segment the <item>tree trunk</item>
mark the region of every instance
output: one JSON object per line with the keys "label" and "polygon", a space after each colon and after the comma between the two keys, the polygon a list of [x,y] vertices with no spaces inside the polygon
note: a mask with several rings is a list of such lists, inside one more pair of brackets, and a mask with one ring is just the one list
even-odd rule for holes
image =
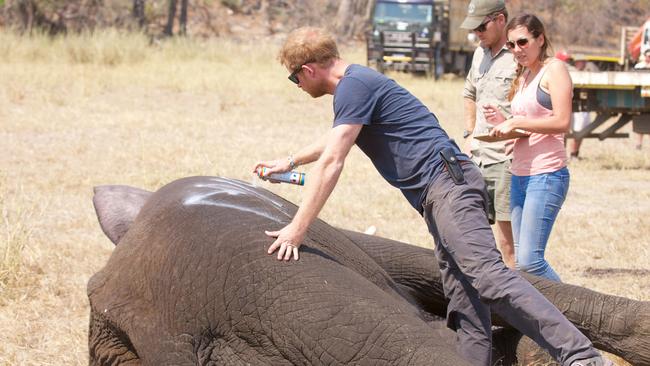
{"label": "tree trunk", "polygon": [[34,24],[34,15],[36,11],[35,9],[36,5],[34,4],[32,0],[18,0],[18,12],[19,12],[23,29],[23,32],[27,33],[31,35]]}
{"label": "tree trunk", "polygon": [[338,7],[335,24],[335,29],[338,35],[344,38],[349,38],[358,33],[360,29],[364,28],[370,16],[374,1],[372,0],[341,0]]}
{"label": "tree trunk", "polygon": [[335,28],[337,32],[340,36],[345,37],[350,33],[352,24],[353,15],[353,10],[354,6],[352,0],[342,0],[339,4],[336,17]]}
{"label": "tree trunk", "polygon": [[137,20],[139,28],[143,28],[145,24],[145,11],[144,13],[145,5],[145,0],[133,0],[133,17]]}
{"label": "tree trunk", "polygon": [[172,36],[173,34],[173,27],[175,16],[176,16],[177,0],[169,0],[169,7],[167,25],[166,25],[163,33],[168,36]]}
{"label": "tree trunk", "polygon": [[373,14],[372,13],[374,9],[375,1],[373,0],[367,0],[367,2],[365,6],[363,17],[361,20],[360,26],[363,30],[362,34],[369,30],[370,21]]}
{"label": "tree trunk", "polygon": [[187,35],[186,34],[187,22],[187,14],[188,0],[181,0],[181,10],[179,20],[180,34],[183,36]]}

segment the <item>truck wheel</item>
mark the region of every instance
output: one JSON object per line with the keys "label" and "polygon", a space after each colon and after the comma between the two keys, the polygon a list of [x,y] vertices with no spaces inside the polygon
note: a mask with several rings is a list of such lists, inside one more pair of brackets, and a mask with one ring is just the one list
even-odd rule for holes
{"label": "truck wheel", "polygon": [[433,76],[434,76],[430,67],[427,67],[425,70],[425,77],[429,79]]}

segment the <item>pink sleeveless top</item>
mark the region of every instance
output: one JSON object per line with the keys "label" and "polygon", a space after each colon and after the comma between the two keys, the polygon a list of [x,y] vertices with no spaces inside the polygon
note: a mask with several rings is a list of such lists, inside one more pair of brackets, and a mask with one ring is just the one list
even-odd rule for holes
{"label": "pink sleeveless top", "polygon": [[[511,170],[513,175],[522,176],[528,176],[556,171],[566,166],[567,157],[564,145],[564,134],[547,134],[533,133],[527,138],[519,138],[515,140]],[[524,89],[523,84],[516,93],[511,103],[512,116],[522,116],[530,118],[540,118],[552,116],[553,111],[539,104],[537,100],[537,90],[547,65],[545,65],[531,82]]]}

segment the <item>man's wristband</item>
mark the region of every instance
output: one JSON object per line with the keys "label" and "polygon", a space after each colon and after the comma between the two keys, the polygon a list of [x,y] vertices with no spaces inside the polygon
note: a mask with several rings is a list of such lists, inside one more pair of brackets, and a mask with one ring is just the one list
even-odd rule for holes
{"label": "man's wristband", "polygon": [[290,170],[291,170],[295,169],[296,165],[294,159],[292,155],[289,155],[287,159],[288,159]]}
{"label": "man's wristband", "polygon": [[467,130],[463,130],[463,135],[461,136],[465,139],[469,137],[472,133],[471,131]]}

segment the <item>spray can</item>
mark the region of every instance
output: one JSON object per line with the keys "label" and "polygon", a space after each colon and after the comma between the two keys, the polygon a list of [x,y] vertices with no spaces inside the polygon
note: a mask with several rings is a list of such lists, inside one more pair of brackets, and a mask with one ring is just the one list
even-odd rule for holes
{"label": "spray can", "polygon": [[291,171],[282,173],[273,173],[269,174],[268,172],[269,168],[264,167],[257,169],[257,173],[260,179],[267,180],[271,180],[281,182],[289,183],[303,186],[305,182],[305,173],[295,171]]}

